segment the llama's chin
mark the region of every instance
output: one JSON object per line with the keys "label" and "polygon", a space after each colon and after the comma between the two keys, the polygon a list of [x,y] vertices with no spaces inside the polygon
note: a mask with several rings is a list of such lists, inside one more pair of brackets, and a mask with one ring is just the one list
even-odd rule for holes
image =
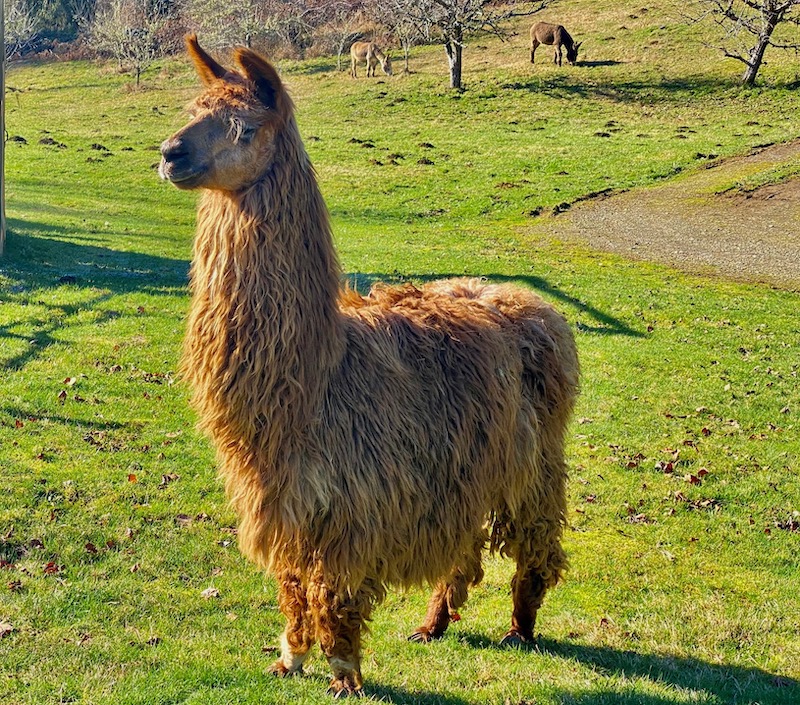
{"label": "llama's chin", "polygon": [[206,173],[206,169],[197,170],[193,170],[189,172],[176,170],[172,163],[162,160],[158,168],[159,175],[162,179],[168,181],[178,188],[183,189],[191,189],[199,187]]}

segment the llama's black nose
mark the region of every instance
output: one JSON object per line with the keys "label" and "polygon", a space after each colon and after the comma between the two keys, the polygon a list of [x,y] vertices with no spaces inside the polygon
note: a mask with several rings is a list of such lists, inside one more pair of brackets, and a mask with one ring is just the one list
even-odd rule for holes
{"label": "llama's black nose", "polygon": [[163,159],[168,162],[176,162],[188,156],[189,152],[187,145],[181,138],[171,138],[166,140],[161,144],[160,149]]}

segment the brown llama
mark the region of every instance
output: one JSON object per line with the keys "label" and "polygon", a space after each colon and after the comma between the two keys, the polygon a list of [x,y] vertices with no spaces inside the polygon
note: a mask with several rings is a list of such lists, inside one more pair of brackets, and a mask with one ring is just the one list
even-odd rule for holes
{"label": "brown llama", "polygon": [[357,65],[360,63],[366,63],[366,77],[375,76],[375,69],[379,63],[385,74],[391,76],[393,73],[390,55],[384,53],[376,43],[372,42],[355,42],[350,46],[351,64],[350,74],[353,78],[357,78]]}
{"label": "brown llama", "polygon": [[239,545],[245,555],[277,576],[280,608],[288,621],[281,637],[281,654],[270,670],[278,675],[299,673],[311,646],[318,641],[333,672],[330,692],[348,695],[362,690],[360,655],[365,623],[390,586],[435,585],[426,616],[411,638],[423,642],[440,637],[483,574],[480,557],[484,548],[515,558],[517,569],[511,584],[513,610],[503,644],[518,645],[533,641],[536,612],[567,566],[561,542],[566,512],[564,438],[578,386],[578,362],[571,328],[556,310],[527,289],[468,279],[391,287],[377,285],[366,297],[341,286],[342,272],[334,249],[328,213],[298,131],[290,99],[275,69],[257,53],[240,47],[235,54],[236,71],[222,67],[189,36],[186,44],[206,89],[192,104],[190,122],[162,144],[161,176],[182,189],[202,189],[191,272],[192,299],[183,362],[201,424],[214,440],[226,489],[239,517]]}
{"label": "brown llama", "polygon": [[567,62],[572,65],[576,65],[578,52],[582,42],[575,42],[563,25],[544,22],[538,22],[531,27],[530,33],[531,45],[530,62],[534,63],[535,52],[538,46],[542,44],[554,46],[554,61],[558,66],[562,66],[562,47],[566,47]]}

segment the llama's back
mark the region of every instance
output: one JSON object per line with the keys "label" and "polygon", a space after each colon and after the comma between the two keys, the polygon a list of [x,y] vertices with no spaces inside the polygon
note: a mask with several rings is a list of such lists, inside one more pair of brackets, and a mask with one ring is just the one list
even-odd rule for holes
{"label": "llama's back", "polygon": [[[571,331],[562,317],[532,292],[515,287],[490,285],[478,280],[455,280],[422,286],[376,287],[368,297],[348,296],[343,302],[348,350],[329,389],[319,428],[319,447],[326,449],[327,457],[311,464],[314,482],[327,505],[321,509],[320,532],[313,539],[331,567],[349,571],[348,556],[358,555],[360,568],[388,583],[411,584],[436,580],[473,551],[476,538],[486,534],[486,520],[496,516],[505,521],[543,499],[548,482],[563,483],[563,467],[559,463],[554,479],[543,459],[551,450],[560,458],[564,431],[577,387],[577,363]],[[493,539],[494,548],[502,548],[503,536]]]}

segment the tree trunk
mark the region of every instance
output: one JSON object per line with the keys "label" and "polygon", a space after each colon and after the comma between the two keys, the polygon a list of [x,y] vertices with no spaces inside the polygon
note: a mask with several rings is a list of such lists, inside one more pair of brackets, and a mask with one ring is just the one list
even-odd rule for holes
{"label": "tree trunk", "polygon": [[460,41],[451,38],[446,42],[445,47],[447,54],[449,67],[450,81],[450,87],[456,89],[462,89],[462,52],[463,48]]}
{"label": "tree trunk", "polygon": [[745,71],[742,77],[742,85],[747,86],[752,86],[755,82],[756,77],[762,63],[766,49],[769,44],[771,36],[780,19],[775,15],[770,15],[765,18],[765,23],[763,29],[758,38],[758,42],[750,52]]}
{"label": "tree trunk", "polygon": [[0,44],[3,52],[0,56],[0,255],[2,255],[4,250],[6,233],[5,212],[5,183],[4,160],[5,129],[4,122],[5,100],[5,49],[4,26],[4,5],[0,3]]}

